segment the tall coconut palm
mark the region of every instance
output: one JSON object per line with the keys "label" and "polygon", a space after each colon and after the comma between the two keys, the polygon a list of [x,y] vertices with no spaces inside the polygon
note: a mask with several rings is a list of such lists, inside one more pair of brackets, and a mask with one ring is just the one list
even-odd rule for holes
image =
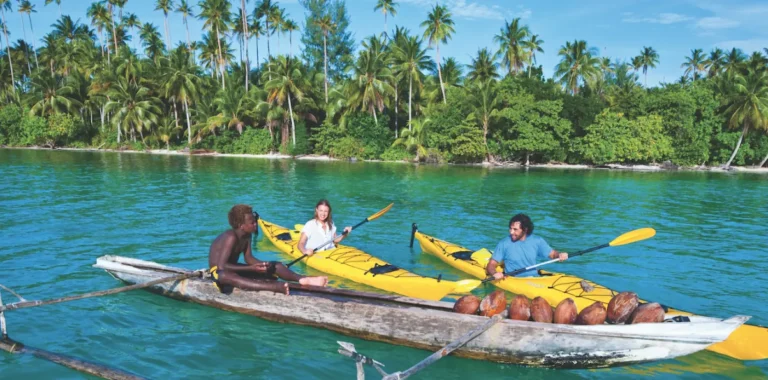
{"label": "tall coconut palm", "polygon": [[336,27],[331,18],[330,15],[325,15],[320,18],[313,21],[318,28],[322,31],[323,35],[324,55],[324,82],[325,98],[325,102],[328,103],[328,78],[327,65],[328,67],[327,58],[327,39],[330,32]]}
{"label": "tall coconut palm", "polygon": [[194,60],[194,50],[192,49],[190,36],[189,31],[188,17],[195,17],[192,7],[188,4],[187,0],[181,0],[178,6],[175,11],[182,14],[184,24],[186,32],[187,46],[189,51],[192,55],[192,60]]}
{"label": "tall coconut palm", "polygon": [[156,0],[156,5],[154,10],[159,10],[163,12],[164,16],[164,21],[166,46],[167,50],[171,48],[171,38],[168,21],[168,13],[172,10],[174,5],[172,0]]}
{"label": "tall coconut palm", "polygon": [[281,106],[287,102],[288,106],[288,112],[291,124],[291,137],[294,147],[296,143],[293,101],[294,100],[298,103],[304,101],[306,94],[310,89],[310,84],[302,71],[302,66],[298,60],[285,56],[279,56],[268,64],[272,66],[271,71],[273,79],[269,80],[263,78],[266,82],[264,87],[267,92],[267,102],[273,105],[277,105]]}
{"label": "tall coconut palm", "polygon": [[99,34],[99,38],[101,42],[102,57],[105,53],[107,43],[104,37],[104,30],[107,26],[110,21],[109,13],[107,9],[102,2],[93,2],[89,7],[87,11],[87,15],[91,18],[91,25],[96,28]]}
{"label": "tall coconut palm", "polygon": [[72,98],[73,88],[66,83],[66,81],[48,73],[48,71],[41,71],[38,75],[34,76],[31,81],[31,92],[27,101],[30,108],[30,115],[47,116],[56,113],[70,113],[76,110],[80,106],[79,102]]}
{"label": "tall coconut palm", "polygon": [[388,29],[387,24],[387,15],[390,14],[394,17],[397,13],[397,8],[398,4],[393,0],[377,0],[377,4],[374,8],[375,11],[381,10],[384,16],[384,33],[385,37]]}
{"label": "tall coconut palm", "polygon": [[735,149],[725,165],[725,169],[729,168],[739,149],[744,137],[750,128],[768,130],[768,74],[763,70],[749,70],[745,75],[735,74],[730,82],[726,96],[727,106],[725,113],[728,117],[728,126],[732,128],[742,126],[742,132],[738,140]]}
{"label": "tall coconut palm", "polygon": [[[135,36],[138,36],[138,32],[142,26],[141,22],[136,14],[132,13],[128,13],[126,17],[122,21],[123,25],[131,30]],[[134,46],[138,52],[135,42]]]}
{"label": "tall coconut palm", "polygon": [[158,140],[166,144],[166,150],[170,151],[170,141],[177,132],[179,130],[179,126],[174,123],[174,120],[168,117],[161,118],[155,131],[155,135]]}
{"label": "tall coconut palm", "polygon": [[218,67],[221,72],[222,88],[226,88],[225,79],[225,74],[226,66],[221,45],[221,34],[229,31],[229,25],[228,21],[232,18],[228,0],[203,0],[199,5],[201,10],[198,18],[204,20],[204,27],[210,32],[215,32],[217,41],[218,51]]}
{"label": "tall coconut palm", "polygon": [[641,51],[639,57],[638,55],[640,66],[642,67],[642,71],[645,77],[644,80],[646,88],[647,86],[647,74],[648,68],[655,68],[659,61],[659,56],[657,52],[651,47],[645,46]]}
{"label": "tall coconut palm", "polygon": [[382,113],[390,96],[394,93],[394,89],[389,82],[392,78],[391,70],[387,66],[386,57],[384,52],[373,49],[369,49],[360,52],[359,56],[353,68],[353,72],[352,81],[348,84],[351,90],[348,102],[351,108],[358,108],[363,111],[369,112],[374,118],[376,124],[378,124],[377,111]]}
{"label": "tall coconut palm", "polygon": [[530,33],[528,26],[520,25],[520,18],[516,18],[509,22],[505,22],[505,26],[500,30],[499,34],[495,35],[494,39],[499,45],[498,53],[502,58],[502,63],[508,67],[508,74],[516,73],[524,66],[526,55],[526,46]]}
{"label": "tall coconut palm", "polygon": [[[36,67],[39,67],[39,63],[37,53],[36,44],[36,40],[32,21],[31,17],[31,13],[36,13],[35,6],[31,4],[29,0],[22,0],[19,5],[19,12],[27,15],[30,24],[30,28],[33,36],[32,45],[35,57]],[[22,21],[23,23],[23,16]]]}
{"label": "tall coconut palm", "polygon": [[120,142],[121,130],[131,133],[135,142],[135,137],[134,133],[138,132],[142,139],[144,131],[151,131],[154,126],[158,123],[161,112],[160,104],[160,100],[152,95],[152,91],[145,86],[139,85],[120,79],[112,86],[108,92],[109,100],[105,106],[106,113],[113,112],[111,120],[116,127],[118,135],[118,142]]}
{"label": "tall coconut palm", "polygon": [[487,138],[492,112],[499,107],[501,101],[494,81],[490,80],[482,81],[479,80],[471,82],[470,91],[471,96],[469,98],[476,118],[480,123],[483,130],[483,140],[486,150],[486,154],[488,161],[492,161],[487,143]]}
{"label": "tall coconut palm", "polygon": [[114,52],[117,53],[118,49],[116,26],[114,11],[114,6],[115,6],[121,3],[120,0],[107,0],[107,7],[112,27],[112,31],[114,46]]}
{"label": "tall coconut palm", "polygon": [[467,79],[472,82],[484,82],[497,79],[499,75],[497,72],[497,65],[491,52],[487,48],[483,48],[478,51],[476,57],[472,58],[472,63],[468,65],[469,71],[467,75]]}
{"label": "tall coconut palm", "polygon": [[58,8],[59,17],[60,19],[62,15],[61,10],[61,0],[45,0],[44,5],[47,6],[50,4],[54,3],[57,4]]}
{"label": "tall coconut palm", "polygon": [[294,56],[292,46],[292,33],[299,30],[299,28],[298,24],[294,21],[290,19],[287,19],[283,24],[283,29],[289,33],[289,52],[291,57],[293,57]]}
{"label": "tall coconut palm", "polygon": [[600,60],[597,56],[597,51],[593,48],[589,48],[585,40],[577,40],[573,42],[566,42],[559,51],[558,55],[562,57],[560,63],[556,66],[555,77],[559,77],[559,81],[574,94],[578,93],[578,87],[580,83],[587,83],[597,76],[601,75],[600,66]]}
{"label": "tall coconut palm", "polygon": [[249,26],[249,33],[256,38],[256,47],[257,63],[256,65],[258,69],[261,64],[259,52],[259,38],[263,35],[264,31],[262,26],[261,21],[254,16],[252,22]]}
{"label": "tall coconut palm", "polygon": [[249,35],[250,24],[248,18],[248,14],[246,6],[247,0],[241,0],[241,9],[240,13],[242,25],[241,26],[243,34],[243,38],[245,47],[245,87],[246,93],[249,89],[250,65],[250,61],[248,47],[250,38]]}
{"label": "tall coconut palm", "polygon": [[742,50],[737,48],[732,48],[728,54],[725,59],[725,64],[724,68],[726,72],[731,73],[736,73],[745,60],[746,62],[746,57]]}
{"label": "tall coconut palm", "polygon": [[725,52],[721,48],[716,48],[711,51],[709,56],[704,62],[708,77],[715,77],[719,75],[723,70],[725,66],[726,60]]}
{"label": "tall coconut palm", "polygon": [[276,6],[272,0],[262,0],[257,7],[255,11],[256,13],[255,15],[257,20],[264,19],[265,23],[264,33],[266,34],[267,38],[267,45],[268,53],[267,60],[271,59],[270,40],[270,16],[275,12]]}
{"label": "tall coconut palm", "polygon": [[705,71],[705,59],[702,49],[692,49],[691,52],[691,56],[685,57],[685,61],[680,67],[685,69],[684,75],[691,75],[694,81],[699,77],[699,72]]}
{"label": "tall coconut palm", "polygon": [[443,98],[444,103],[447,103],[440,65],[440,54],[439,47],[441,43],[446,43],[452,36],[455,31],[453,25],[452,14],[445,6],[435,5],[425,21],[420,24],[425,29],[423,37],[429,41],[429,45],[435,47],[436,51],[435,61],[438,69],[438,77]]}
{"label": "tall coconut palm", "polygon": [[164,49],[164,44],[157,29],[157,27],[150,23],[145,23],[140,30],[140,37],[142,41],[142,45],[144,46],[146,56],[152,60],[157,64],[159,58],[163,55]]}
{"label": "tall coconut palm", "polygon": [[411,127],[413,118],[412,113],[413,86],[415,82],[418,88],[422,87],[423,71],[428,70],[431,65],[425,49],[422,48],[422,41],[416,37],[405,37],[395,40],[396,42],[393,52],[393,63],[398,76],[408,78],[408,110],[409,130]]}
{"label": "tall coconut palm", "polygon": [[11,86],[13,92],[15,93],[15,80],[11,55],[11,47],[8,36],[7,25],[5,14],[6,9],[11,12],[12,8],[10,0],[0,0],[0,13],[2,16],[3,31],[5,36],[6,44],[7,57],[9,62],[11,81],[12,85]]}
{"label": "tall coconut palm", "polygon": [[523,41],[524,46],[528,53],[529,59],[529,64],[528,62],[529,69],[528,76],[531,77],[532,68],[537,62],[536,57],[536,53],[544,53],[542,46],[545,42],[544,40],[541,40],[537,34],[532,34],[528,40]]}
{"label": "tall coconut palm", "polygon": [[283,30],[283,24],[286,17],[285,10],[276,6],[275,6],[268,15],[269,21],[271,28],[270,34],[275,34],[277,37],[277,54],[280,55],[281,54],[280,43],[280,36]]}

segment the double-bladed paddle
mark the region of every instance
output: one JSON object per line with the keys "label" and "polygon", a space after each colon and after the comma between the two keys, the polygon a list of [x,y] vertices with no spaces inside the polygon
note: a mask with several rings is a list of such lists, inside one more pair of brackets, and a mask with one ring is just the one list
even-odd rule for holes
{"label": "double-bladed paddle", "polygon": [[[570,253],[569,258],[578,256],[597,250],[608,247],[625,245],[647,239],[655,236],[656,232],[653,228],[641,228],[623,234],[613,240],[609,243],[597,246],[571,254]],[[516,275],[544,265],[560,261],[559,258],[522,268],[504,273],[505,276],[514,276]],[[495,280],[492,276],[481,281],[484,283]]]}
{"label": "double-bladed paddle", "polygon": [[[390,210],[395,203],[391,203],[385,208],[370,216],[361,222],[353,226],[350,230],[351,231],[370,221],[372,221],[378,218]],[[286,267],[290,267],[303,259],[309,255],[303,254],[302,256],[286,265]],[[314,254],[318,248],[323,247],[333,242],[337,237],[334,237],[313,250]],[[349,231],[344,231],[341,236],[345,236]]]}

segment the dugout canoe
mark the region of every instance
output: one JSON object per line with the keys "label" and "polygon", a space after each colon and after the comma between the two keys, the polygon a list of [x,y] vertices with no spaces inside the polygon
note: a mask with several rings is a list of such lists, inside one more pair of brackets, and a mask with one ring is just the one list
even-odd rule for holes
{"label": "dugout canoe", "polygon": [[[541,277],[510,277],[492,282],[495,286],[513,293],[527,296],[531,299],[540,296],[554,307],[565,298],[573,299],[579,311],[597,301],[603,303],[606,307],[611,298],[619,292],[596,283],[572,275],[539,270]],[[484,248],[476,251],[431,236],[414,229],[414,237],[419,243],[423,251],[438,258],[453,267],[478,278],[486,278],[485,268],[492,254],[489,250]],[[723,342],[712,345],[708,350],[741,360],[768,360],[768,328],[756,325],[745,324],[740,327]],[[667,313],[686,316],[694,314],[667,306]],[[588,293],[579,285],[584,281],[593,288]],[[518,268],[507,268],[513,270]]]}
{"label": "dugout canoe", "polygon": [[[336,289],[310,287],[292,284],[290,295],[261,291],[243,291],[235,288],[230,294],[223,294],[216,289],[210,279],[197,277],[170,283],[163,283],[152,286],[148,290],[173,298],[255,316],[272,321],[313,326],[360,338],[435,351],[453,341],[475,327],[487,321],[486,317],[453,313],[451,303]],[[582,326],[503,320],[455,352],[457,356],[530,366],[557,368],[597,368],[632,364],[672,358],[693,353],[726,339],[732,331],[750,318],[745,316],[736,316],[725,320],[703,317],[692,317],[690,322],[623,325],[604,325]],[[117,256],[101,256],[93,267],[103,269],[119,280],[131,284],[142,283],[188,271],[151,262]]]}

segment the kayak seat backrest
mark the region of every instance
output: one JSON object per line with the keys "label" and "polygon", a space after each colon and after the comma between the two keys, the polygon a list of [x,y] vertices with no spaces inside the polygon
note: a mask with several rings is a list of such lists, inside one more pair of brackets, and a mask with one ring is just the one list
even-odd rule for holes
{"label": "kayak seat backrest", "polygon": [[455,259],[460,260],[471,261],[473,252],[471,251],[458,251],[451,254],[451,256]]}
{"label": "kayak seat backrest", "polygon": [[279,240],[285,241],[289,241],[293,240],[291,236],[290,232],[285,232],[280,234],[279,234],[275,237]]}
{"label": "kayak seat backrest", "polygon": [[374,275],[384,274],[396,271],[400,269],[400,268],[394,265],[390,264],[381,265],[377,264],[374,264],[374,267],[365,272],[367,273],[365,274],[370,273]]}

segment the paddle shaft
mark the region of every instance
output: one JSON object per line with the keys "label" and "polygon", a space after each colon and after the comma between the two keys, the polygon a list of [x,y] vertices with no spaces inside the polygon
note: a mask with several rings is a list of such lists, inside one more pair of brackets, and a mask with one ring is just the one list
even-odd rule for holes
{"label": "paddle shaft", "polygon": [[[290,267],[303,259],[308,256],[307,254],[303,254],[302,256],[294,260],[288,264],[287,263],[286,267]],[[327,245],[334,242],[337,237],[334,237],[321,245],[317,248],[313,249],[313,253],[317,252],[318,249]],[[352,227],[350,231],[351,231],[368,222],[370,220],[366,218],[366,219]],[[340,235],[345,237],[348,233],[349,232],[345,231]]]}
{"label": "paddle shaft", "polygon": [[[541,266],[553,263],[560,261],[560,258],[555,259],[540,263],[527,267],[514,270],[510,272],[505,272],[504,275],[507,276],[515,276],[519,274],[523,273]],[[600,249],[605,248],[611,245],[607,243],[587,249],[571,254],[569,254],[569,258],[576,257]],[[494,281],[493,277],[488,277],[481,282],[485,283],[489,281]]]}
{"label": "paddle shaft", "polygon": [[509,310],[505,310],[500,314],[495,315],[483,324],[470,331],[456,340],[450,343],[423,360],[405,371],[392,373],[382,379],[387,380],[404,379],[418,372],[464,345],[468,342],[485,332],[507,316]]}
{"label": "paddle shaft", "polygon": [[60,298],[47,300],[41,300],[20,302],[9,304],[4,306],[0,306],[0,312],[9,311],[40,306],[65,302],[119,293],[134,290],[150,287],[162,283],[187,279],[193,277],[198,277],[202,274],[201,270],[183,274],[175,276],[162,278],[144,283],[121,287],[107,290]]}

